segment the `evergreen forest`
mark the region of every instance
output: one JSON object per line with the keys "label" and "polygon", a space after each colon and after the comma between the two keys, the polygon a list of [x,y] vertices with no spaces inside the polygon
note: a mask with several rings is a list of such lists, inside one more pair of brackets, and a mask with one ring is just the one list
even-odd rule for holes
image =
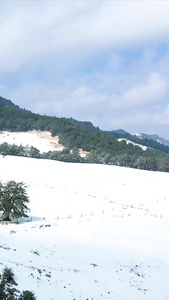
{"label": "evergreen forest", "polygon": [[[148,170],[161,171],[169,172],[169,147],[152,140],[146,139],[148,138],[142,140],[124,131],[103,131],[96,127],[90,122],[83,122],[75,120],[72,118],[61,118],[37,114],[21,108],[5,98],[0,97],[0,130],[3,131],[24,132],[32,130],[50,131],[53,136],[59,136],[59,143],[65,146],[65,149],[61,152],[55,151],[51,151],[41,154],[38,149],[31,147],[30,148],[21,146],[9,145],[6,143],[0,144],[0,153],[3,155],[14,155],[58,160],[70,162],[93,163],[105,164],[122,166]],[[118,142],[118,138],[124,138],[148,147],[145,151],[139,147],[132,144],[128,144],[123,140]],[[79,154],[79,148],[90,153],[83,159]]]}

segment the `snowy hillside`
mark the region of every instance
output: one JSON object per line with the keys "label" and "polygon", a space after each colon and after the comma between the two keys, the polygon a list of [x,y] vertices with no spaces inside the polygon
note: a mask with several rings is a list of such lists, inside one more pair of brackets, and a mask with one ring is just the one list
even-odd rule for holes
{"label": "snowy hillside", "polygon": [[59,151],[63,150],[64,146],[59,144],[59,140],[57,136],[56,137],[52,137],[50,132],[44,131],[40,131],[32,130],[34,131],[22,132],[14,132],[4,131],[0,131],[0,144],[5,142],[11,145],[14,144],[18,146],[20,145],[27,146],[27,145],[32,146],[40,150],[41,154],[43,152],[58,150]]}
{"label": "snowy hillside", "polygon": [[146,146],[140,145],[142,144],[135,143],[131,141],[124,138],[119,138],[118,141],[122,141],[122,140],[126,142],[126,144],[131,144],[135,146],[139,147],[143,150],[145,150],[143,151],[147,150],[148,147]]}
{"label": "snowy hillside", "polygon": [[[15,144],[15,145],[19,146],[21,145],[25,147],[26,146],[30,147],[32,146],[36,148],[40,151],[40,153],[51,151],[62,151],[65,147],[65,146],[59,143],[59,137],[57,136],[52,136],[50,132],[49,131],[31,130],[33,131],[23,132],[16,132],[4,131],[0,131],[0,144],[5,143],[7,143],[11,145]],[[90,153],[79,148],[79,153],[81,157],[85,157],[85,156]]]}
{"label": "snowy hillside", "polygon": [[14,269],[19,290],[29,289],[35,292],[38,300],[50,300],[91,299],[98,300],[102,299],[119,300],[129,299],[146,300],[169,300],[169,241],[168,237],[169,225],[169,173],[151,172],[112,166],[65,163],[61,162],[8,156],[4,158],[0,156],[0,180],[5,181],[12,179],[25,182],[28,186],[28,193],[30,197],[30,213],[29,220],[25,220],[20,224],[9,224],[4,222],[0,223],[0,274],[5,265]]}
{"label": "snowy hillside", "polygon": [[148,139],[153,140],[157,142],[166,146],[169,146],[169,141],[163,138],[162,138],[159,136],[155,134],[148,134],[142,133],[138,133],[135,135],[141,139]]}

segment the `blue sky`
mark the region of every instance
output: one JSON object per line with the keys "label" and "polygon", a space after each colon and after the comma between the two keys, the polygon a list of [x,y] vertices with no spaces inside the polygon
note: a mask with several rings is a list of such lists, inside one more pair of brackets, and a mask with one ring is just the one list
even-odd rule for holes
{"label": "blue sky", "polygon": [[21,107],[41,114],[52,115],[59,117],[72,117],[79,120],[91,121],[94,125],[106,130],[111,130],[121,128],[133,134],[138,132],[155,133],[169,139],[169,12],[169,1],[72,1],[6,1],[0,0],[0,34],[1,38],[0,57],[0,95],[9,99]]}

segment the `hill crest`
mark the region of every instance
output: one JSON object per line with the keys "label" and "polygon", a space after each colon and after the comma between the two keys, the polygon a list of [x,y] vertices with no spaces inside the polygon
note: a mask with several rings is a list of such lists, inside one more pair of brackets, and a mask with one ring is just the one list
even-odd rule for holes
{"label": "hill crest", "polygon": [[14,104],[11,100],[4,98],[1,96],[0,97],[0,108],[5,107],[16,109],[21,109],[19,106]]}

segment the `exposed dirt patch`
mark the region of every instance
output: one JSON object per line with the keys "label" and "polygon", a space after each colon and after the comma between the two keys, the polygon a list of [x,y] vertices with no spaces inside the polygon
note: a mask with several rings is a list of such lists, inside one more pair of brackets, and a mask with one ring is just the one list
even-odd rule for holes
{"label": "exposed dirt patch", "polygon": [[90,152],[85,151],[81,149],[79,149],[79,154],[83,157],[84,157],[90,154]]}
{"label": "exposed dirt patch", "polygon": [[63,150],[65,147],[64,145],[60,144],[59,143],[59,138],[60,137],[56,136],[53,137],[50,132],[46,131],[42,131],[32,130],[34,131],[30,131],[30,133],[36,134],[38,137],[49,141],[52,146],[57,149]]}

